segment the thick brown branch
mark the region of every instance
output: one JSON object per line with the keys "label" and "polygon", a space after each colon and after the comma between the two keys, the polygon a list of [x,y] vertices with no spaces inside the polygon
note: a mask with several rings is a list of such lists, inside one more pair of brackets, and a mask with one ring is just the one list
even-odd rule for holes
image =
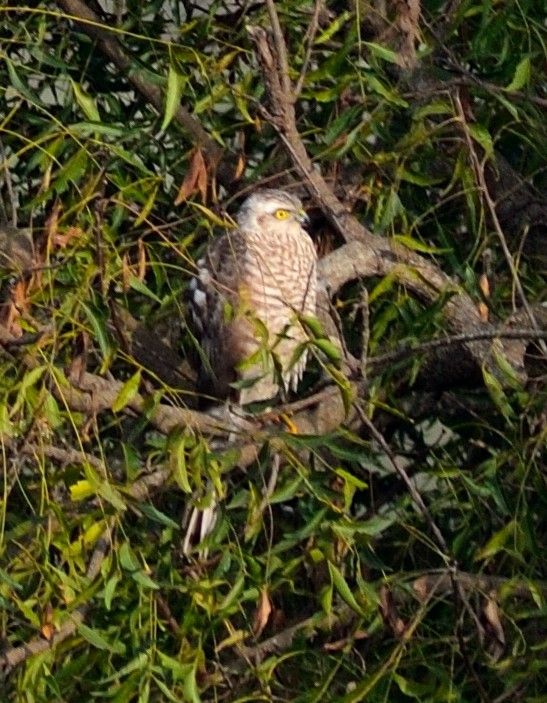
{"label": "thick brown branch", "polygon": [[[266,31],[259,27],[248,27],[249,34],[255,45],[267,88],[272,116],[269,120],[279,132],[296,168],[306,180],[311,194],[346,241],[358,240],[365,242],[373,235],[348,213],[329,187],[320,172],[314,168],[297,129],[294,108],[293,90],[284,71],[279,68],[287,64],[286,49],[281,32],[275,34],[276,49],[272,48]],[[271,15],[277,13],[271,2],[269,8]],[[279,53],[283,54],[285,58],[280,58]]]}

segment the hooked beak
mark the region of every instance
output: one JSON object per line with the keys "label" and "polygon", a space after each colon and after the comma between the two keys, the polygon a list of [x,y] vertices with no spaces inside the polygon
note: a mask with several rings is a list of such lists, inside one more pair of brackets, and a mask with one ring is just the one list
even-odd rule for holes
{"label": "hooked beak", "polygon": [[298,219],[299,223],[303,226],[309,225],[310,223],[310,219],[304,209],[301,209],[298,214]]}

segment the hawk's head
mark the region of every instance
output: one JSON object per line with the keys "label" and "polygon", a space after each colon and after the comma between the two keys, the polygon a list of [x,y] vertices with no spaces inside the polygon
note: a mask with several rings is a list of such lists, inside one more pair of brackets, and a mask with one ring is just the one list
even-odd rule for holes
{"label": "hawk's head", "polygon": [[273,225],[281,222],[286,224],[297,223],[299,227],[308,222],[308,218],[298,197],[284,191],[273,189],[262,189],[254,192],[242,205],[237,216],[237,223],[242,230],[252,230],[265,225]]}

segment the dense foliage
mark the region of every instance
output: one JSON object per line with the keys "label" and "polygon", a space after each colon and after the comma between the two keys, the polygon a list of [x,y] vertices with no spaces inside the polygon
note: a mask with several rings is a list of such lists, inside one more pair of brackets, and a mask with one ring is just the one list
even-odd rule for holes
{"label": "dense foliage", "polygon": [[[230,2],[54,0],[1,6],[0,95],[0,286],[0,431],[4,482],[1,500],[0,582],[3,700],[33,703],[82,700],[141,701],[545,701],[547,560],[546,338],[547,184],[547,32],[543,2],[536,0],[425,2]],[[359,240],[336,224],[353,214],[363,226],[373,261],[348,257],[330,288],[330,343],[318,325],[309,331],[314,359],[288,417],[270,413],[240,437],[219,435],[209,414],[198,409],[194,381],[195,340],[185,325],[187,288],[201,250],[256,183],[293,188],[306,202],[327,278],[332,257]],[[272,26],[271,51],[283,52],[274,17],[282,27],[299,137],[284,130],[272,81],[251,28]],[[192,499],[207,503],[210,483],[224,496],[222,519],[203,552],[188,560],[181,554],[184,509]],[[312,184],[297,150],[300,143],[342,206],[337,213]],[[336,331],[342,332],[348,356],[340,355]]]}

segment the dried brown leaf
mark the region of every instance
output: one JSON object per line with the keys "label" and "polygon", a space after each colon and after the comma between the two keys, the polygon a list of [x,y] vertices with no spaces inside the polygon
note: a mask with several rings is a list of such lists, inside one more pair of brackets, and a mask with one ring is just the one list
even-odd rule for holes
{"label": "dried brown leaf", "polygon": [[253,634],[258,637],[261,634],[268,622],[272,611],[272,607],[269,595],[268,590],[265,586],[261,592],[260,598],[253,620]]}
{"label": "dried brown leaf", "polygon": [[349,642],[347,638],[342,639],[331,643],[324,643],[323,650],[327,652],[339,651],[343,649],[348,646]]}
{"label": "dried brown leaf", "polygon": [[176,198],[174,204],[176,206],[181,204],[197,191],[199,192],[203,201],[206,201],[207,189],[207,168],[201,150],[196,147],[191,157],[188,171],[180,187]]}
{"label": "dried brown leaf", "polygon": [[392,593],[388,588],[384,586],[380,590],[380,613],[385,623],[392,631],[395,636],[400,637],[404,634],[406,627],[404,622],[399,616]]}
{"label": "dried brown leaf", "polygon": [[[482,274],[479,279],[479,286],[485,298],[489,299],[490,295],[489,281],[486,274]],[[481,301],[478,305],[478,309],[481,321],[488,322],[489,313],[487,305]]]}
{"label": "dried brown leaf", "polygon": [[52,637],[55,631],[55,629],[52,623],[53,613],[53,608],[51,604],[52,603],[48,603],[43,613],[42,622],[40,630],[42,635],[45,639],[49,641]]}
{"label": "dried brown leaf", "polygon": [[127,253],[124,253],[122,257],[121,266],[121,273],[122,289],[124,293],[128,292],[130,285],[130,280],[132,273],[131,268],[129,264],[129,259]]}
{"label": "dried brown leaf", "polygon": [[56,248],[65,249],[72,239],[81,237],[83,233],[82,229],[78,227],[71,226],[66,230],[64,234],[60,234],[57,229],[51,231],[50,236],[50,240],[52,247]]}
{"label": "dried brown leaf", "polygon": [[488,651],[496,662],[503,656],[505,650],[506,640],[501,618],[501,611],[494,593],[489,594],[482,613],[485,630],[488,641]]}
{"label": "dried brown leaf", "polygon": [[367,639],[369,636],[368,632],[361,630],[357,630],[348,637],[341,639],[331,643],[326,643],[323,647],[324,651],[338,651],[349,645],[351,645],[357,640]]}
{"label": "dried brown leaf", "polygon": [[208,179],[207,168],[201,151],[197,149],[196,154],[196,161],[198,162],[197,181],[197,188],[200,194],[202,202],[205,203],[207,202],[207,185]]}
{"label": "dried brown leaf", "polygon": [[428,596],[430,590],[427,577],[423,576],[415,580],[412,586],[413,591],[416,595],[422,602],[425,601]]}
{"label": "dried brown leaf", "polygon": [[234,178],[235,180],[239,180],[242,176],[244,172],[246,165],[246,161],[244,153],[240,153],[238,157]]}
{"label": "dried brown leaf", "polygon": [[137,277],[139,281],[143,282],[145,278],[146,274],[147,262],[147,252],[146,248],[142,239],[138,239],[138,264]]}

